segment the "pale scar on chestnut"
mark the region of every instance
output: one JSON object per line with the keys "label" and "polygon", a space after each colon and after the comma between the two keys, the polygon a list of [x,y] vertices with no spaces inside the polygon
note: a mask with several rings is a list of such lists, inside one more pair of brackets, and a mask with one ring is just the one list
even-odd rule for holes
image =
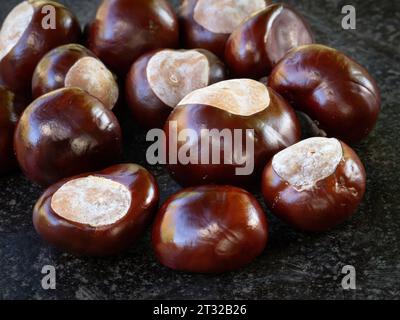
{"label": "pale scar on chestnut", "polygon": [[229,34],[244,21],[247,17],[256,12],[265,8],[266,4],[266,0],[223,0],[219,1],[211,0],[199,0],[194,9],[194,19],[199,25],[212,32],[216,33]]}
{"label": "pale scar on chestnut", "polygon": [[180,105],[198,104],[207,105],[223,110],[232,114],[243,116],[249,116],[261,112],[270,106],[270,97],[267,87],[263,84],[257,81],[249,79],[235,79],[220,82],[204,88],[194,91],[185,97],[179,104]]}
{"label": "pale scar on chestnut", "polygon": [[111,225],[122,219],[128,213],[132,200],[130,191],[123,185],[110,179],[94,176],[87,176],[89,177],[75,179],[68,182],[61,186],[52,197],[51,202],[51,207],[54,212],[61,217],[67,220],[94,227],[98,227]]}
{"label": "pale scar on chestnut", "polygon": [[294,187],[302,189],[312,188],[317,182],[324,179],[333,174],[343,157],[343,150],[340,142],[336,139],[332,138],[314,137],[302,141],[282,151],[275,155],[272,161],[272,166],[275,172],[284,180]]}

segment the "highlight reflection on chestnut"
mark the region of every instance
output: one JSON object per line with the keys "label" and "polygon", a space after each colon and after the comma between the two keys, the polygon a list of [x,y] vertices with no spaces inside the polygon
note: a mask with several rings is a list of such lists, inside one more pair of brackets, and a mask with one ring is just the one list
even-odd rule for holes
{"label": "highlight reflection on chestnut", "polygon": [[47,189],[38,201],[33,212],[33,220],[35,228],[45,241],[61,249],[79,255],[94,256],[103,256],[116,254],[134,244],[137,239],[142,235],[151,222],[158,205],[159,194],[157,185],[153,176],[144,168],[134,164],[123,164],[111,167],[99,172],[82,174],[59,182]]}
{"label": "highlight reflection on chestnut", "polygon": [[[257,180],[266,162],[276,153],[300,140],[301,135],[299,123],[294,111],[278,94],[258,81],[247,79],[237,79],[220,82],[205,88],[194,91],[185,97],[173,111],[166,122],[164,130],[166,134],[167,147],[166,154],[168,158],[168,168],[173,178],[181,184],[186,186],[208,184],[231,184],[245,186]],[[176,145],[178,154],[177,160],[172,155]],[[190,137],[182,136],[189,131]]]}
{"label": "highlight reflection on chestnut", "polygon": [[379,90],[375,81],[366,69],[339,51],[322,45],[307,45],[293,50],[284,58],[279,63],[274,69],[269,78],[268,84],[279,93],[296,109],[303,112],[316,122],[317,126],[325,132],[327,136],[335,137],[347,142],[358,142],[367,136],[375,126],[380,110],[381,103]]}
{"label": "highlight reflection on chestnut", "polygon": [[[31,83],[34,70],[37,64],[44,55],[50,50],[63,44],[80,42],[81,34],[79,23],[74,14],[61,4],[52,1],[42,0],[36,1],[24,1],[14,8],[6,18],[0,31],[0,84],[7,87],[22,99],[30,100],[31,96]],[[45,6],[51,6],[55,11],[55,25],[48,28],[43,28],[43,23],[49,22],[48,11]]]}
{"label": "highlight reflection on chestnut", "polygon": [[178,24],[176,16],[169,3],[165,0],[150,1],[148,0],[103,0],[97,12],[96,18],[88,27],[88,47],[114,72],[120,76],[125,76],[133,63],[138,57],[148,51],[160,48],[174,48],[178,45],[179,39]]}
{"label": "highlight reflection on chestnut", "polygon": [[226,76],[226,71],[224,65],[215,55],[208,51],[200,49],[192,50],[175,50],[165,49],[151,52],[140,57],[133,65],[128,75],[126,83],[126,98],[131,109],[135,119],[143,126],[151,128],[156,127],[161,128],[172,111],[175,106],[188,94],[194,90],[202,88],[219,81],[225,80]]}
{"label": "highlight reflection on chestnut", "polygon": [[248,264],[261,254],[266,245],[268,236],[268,226],[264,212],[254,196],[244,190],[229,186],[203,186],[183,190],[169,198],[159,211],[154,224],[152,235],[153,247],[157,257],[162,264],[170,268],[181,271],[207,273],[218,273],[238,269]]}
{"label": "highlight reflection on chestnut", "polygon": [[85,172],[103,168],[117,160],[121,152],[122,146],[121,130],[115,115],[109,110],[97,99],[78,88],[64,88],[52,92],[37,99],[26,109],[21,117],[16,129],[14,141],[15,149],[18,161],[22,169],[29,179],[41,185],[48,186],[63,178]]}
{"label": "highlight reflection on chestnut", "polygon": [[222,0],[218,1],[212,0],[184,0],[181,7],[179,16],[183,41],[186,48],[201,48],[209,50],[221,58],[223,58],[226,41],[235,28],[239,26],[247,17],[256,12],[265,8],[271,2],[268,0],[253,0],[249,1],[233,0]]}
{"label": "highlight reflection on chestnut", "polygon": [[15,111],[16,103],[15,95],[4,87],[0,86],[0,176],[8,173],[13,170],[16,166],[16,161],[13,149],[13,139],[14,131],[17,120],[17,115]]}
{"label": "highlight reflection on chestnut", "polygon": [[89,50],[78,44],[68,44],[56,48],[52,50],[43,57],[37,66],[33,75],[32,86],[33,97],[37,98],[54,90],[66,87],[79,87],[100,100],[108,109],[113,109],[118,99],[119,92],[117,83],[113,75],[95,55]]}
{"label": "highlight reflection on chestnut", "polygon": [[313,36],[308,25],[301,15],[288,5],[282,4],[272,4],[262,11],[252,16],[237,28],[234,31],[228,39],[225,50],[225,60],[230,69],[235,77],[246,77],[256,79],[269,75],[272,69],[276,64],[282,58],[292,49],[299,46],[313,43]]}
{"label": "highlight reflection on chestnut", "polygon": [[267,204],[273,213],[283,220],[297,228],[307,231],[323,231],[336,226],[352,215],[356,210],[362,199],[366,188],[366,177],[364,168],[360,160],[354,151],[344,143],[334,138],[327,138],[315,137],[300,142],[278,153],[266,167],[263,174],[262,189]]}

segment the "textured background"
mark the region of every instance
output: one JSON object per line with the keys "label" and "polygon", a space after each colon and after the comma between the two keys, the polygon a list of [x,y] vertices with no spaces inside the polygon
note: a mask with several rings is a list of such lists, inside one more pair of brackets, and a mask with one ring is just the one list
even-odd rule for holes
{"label": "textured background", "polygon": [[[31,184],[20,174],[0,178],[0,298],[7,299],[171,299],[178,298],[191,299],[284,299],[288,298],[323,299],[400,298],[400,208],[399,185],[400,169],[398,160],[400,123],[399,106],[400,70],[399,66],[400,46],[400,1],[367,0],[347,1],[329,0],[307,1],[288,1],[307,17],[319,42],[335,47],[349,54],[369,69],[376,78],[382,91],[383,109],[377,127],[368,139],[355,146],[368,171],[368,184],[366,196],[356,215],[343,225],[328,233],[313,235],[295,232],[269,214],[271,235],[268,248],[257,261],[240,271],[217,276],[184,274],[171,271],[159,265],[153,256],[148,235],[136,246],[121,256],[103,259],[78,258],[58,251],[48,246],[36,235],[31,222],[32,208],[42,189]],[[131,123],[125,124],[126,151],[123,160],[146,165],[144,156],[147,144],[144,140],[144,134]],[[73,9],[83,24],[94,16],[99,1],[79,0],[61,1]],[[357,31],[346,31],[341,28],[341,7],[345,4],[354,4],[357,10]],[[41,268],[48,263],[57,267],[57,290],[45,292],[41,287]],[[156,175],[161,188],[163,200],[178,188],[161,166],[148,168]],[[341,287],[341,268],[349,264],[355,266],[357,273],[357,289],[347,293]],[[0,22],[19,0],[0,0]]]}

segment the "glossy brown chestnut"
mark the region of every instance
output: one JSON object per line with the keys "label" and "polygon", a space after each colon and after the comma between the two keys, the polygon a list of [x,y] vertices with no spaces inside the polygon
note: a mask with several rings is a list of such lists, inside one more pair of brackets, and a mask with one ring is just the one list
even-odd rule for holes
{"label": "glossy brown chestnut", "polygon": [[78,88],[64,88],[52,92],[37,99],[26,109],[20,119],[15,132],[14,145],[18,161],[22,169],[29,179],[41,185],[48,186],[63,178],[89,171],[101,169],[117,160],[121,152],[122,146],[121,130],[117,120],[113,113],[104,106],[100,101]]}
{"label": "glossy brown chestnut", "polygon": [[82,174],[59,182],[47,189],[38,201],[33,212],[33,221],[35,228],[44,240],[60,249],[80,255],[91,256],[103,256],[116,254],[134,244],[151,222],[158,205],[159,194],[156,182],[152,175],[145,169],[135,164],[123,164],[111,167],[99,172]]}
{"label": "glossy brown chestnut", "polygon": [[[221,82],[193,92],[184,98],[174,110],[166,122],[165,127],[167,146],[168,168],[173,178],[181,184],[186,186],[206,184],[230,184],[246,186],[256,180],[267,162],[274,154],[300,140],[301,134],[300,125],[293,109],[278,94],[258,81],[247,79],[236,79]],[[188,131],[196,137],[184,140],[180,135]],[[171,158],[171,150],[176,146],[179,153],[177,159]],[[189,162],[182,156],[182,149],[189,152]],[[192,162],[191,157],[197,153]],[[221,155],[219,159],[213,155]],[[221,138],[215,136],[221,133]]]}
{"label": "glossy brown chestnut", "polygon": [[381,108],[380,93],[375,81],[366,69],[339,51],[322,45],[307,45],[293,50],[275,67],[269,78],[269,85],[284,97],[294,108],[307,114],[327,136],[335,137],[349,143],[360,141],[368,135],[375,125]]}
{"label": "glossy brown chestnut", "polygon": [[[20,97],[25,97],[28,102],[31,97],[31,83],[34,70],[37,64],[44,55],[50,50],[63,44],[80,41],[81,36],[81,32],[79,24],[74,14],[61,4],[52,1],[42,0],[31,0],[23,2],[14,8],[7,17],[0,31],[0,84],[8,88]],[[49,8],[53,8],[55,16],[55,24],[51,25],[53,21],[49,20]]]}
{"label": "glossy brown chestnut", "polygon": [[268,0],[254,0],[250,1],[232,0],[223,0],[219,1],[211,0],[184,0],[179,11],[179,17],[183,41],[186,48],[201,48],[209,50],[221,58],[224,58],[224,51],[226,42],[233,30],[243,22],[247,17],[256,12],[265,8],[271,2]]}
{"label": "glossy brown chestnut", "polygon": [[152,128],[162,128],[166,120],[173,109],[186,95],[195,90],[226,79],[227,75],[224,65],[215,55],[208,51],[200,49],[194,50],[175,50],[165,49],[151,52],[140,57],[133,65],[128,75],[126,83],[126,99],[135,118],[138,122],[145,127]]}
{"label": "glossy brown chestnut", "polygon": [[163,0],[104,0],[98,9],[95,21],[91,23],[88,29],[88,46],[110,69],[121,77],[126,75],[134,61],[141,55],[148,51],[160,48],[176,48],[179,42],[178,22],[175,13],[167,1]]}
{"label": "glossy brown chestnut", "polygon": [[13,149],[13,139],[14,131],[17,120],[17,116],[15,112],[15,95],[11,92],[3,87],[0,86],[0,176],[4,174],[8,173],[16,167],[16,161]]}
{"label": "glossy brown chestnut", "polygon": [[107,108],[112,109],[115,105],[118,99],[119,91],[117,83],[113,75],[95,55],[89,50],[78,44],[68,44],[56,48],[52,50],[43,57],[37,66],[33,75],[32,88],[33,98],[37,98],[54,90],[66,87],[79,87],[100,100]]}
{"label": "glossy brown chestnut", "polygon": [[300,142],[278,153],[266,167],[263,174],[262,183],[262,189],[267,205],[275,215],[298,229],[309,231],[324,231],[334,227],[341,223],[355,212],[363,197],[366,186],[366,174],[362,163],[354,151],[344,143],[334,138],[315,137]]}
{"label": "glossy brown chestnut", "polygon": [[231,71],[235,77],[244,77],[258,79],[269,74],[278,61],[282,59],[290,50],[301,45],[309,44],[313,43],[313,36],[308,25],[299,13],[289,6],[284,4],[274,4],[268,6],[266,9],[252,16],[237,28],[232,33],[227,42],[225,50],[225,60]]}
{"label": "glossy brown chestnut", "polygon": [[240,268],[248,264],[261,254],[266,245],[268,237],[268,225],[264,212],[254,196],[244,190],[229,186],[201,186],[183,190],[169,198],[158,212],[153,228],[152,237],[153,247],[157,257],[162,264],[172,269],[189,272],[210,273],[217,273],[229,271]]}

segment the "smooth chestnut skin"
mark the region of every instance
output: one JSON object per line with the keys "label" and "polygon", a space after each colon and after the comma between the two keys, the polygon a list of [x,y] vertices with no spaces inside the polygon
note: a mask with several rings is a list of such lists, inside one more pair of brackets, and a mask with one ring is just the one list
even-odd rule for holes
{"label": "smooth chestnut skin", "polygon": [[[147,75],[147,67],[150,60],[154,55],[163,50],[157,50],[143,55],[133,64],[127,77],[125,91],[128,104],[135,120],[142,126],[148,128],[162,128],[173,109],[158,98],[149,83]],[[227,72],[223,63],[212,53],[206,50],[200,49],[195,49],[206,57],[209,63],[209,76],[208,85],[227,79]],[[195,74],[186,74],[185,77],[195,77]],[[177,50],[175,51],[182,52],[186,50]]]}
{"label": "smooth chestnut skin", "polygon": [[[33,223],[36,230],[43,239],[52,245],[62,250],[83,256],[105,256],[117,254],[133,245],[144,232],[151,222],[158,207],[159,193],[157,184],[153,176],[145,169],[135,164],[116,165],[99,172],[82,174],[56,183],[47,189],[35,205],[33,212]],[[52,197],[62,185],[69,181],[89,176],[93,176],[110,179],[123,185],[129,189],[132,199],[131,205],[128,212],[124,217],[113,224],[96,228],[88,225],[70,221],[60,216],[52,209],[51,204]]]}
{"label": "smooth chestnut skin", "polygon": [[269,75],[273,67],[292,49],[301,45],[309,44],[313,43],[313,36],[307,23],[299,13],[289,6],[284,4],[274,4],[267,7],[267,8],[251,17],[238,27],[230,36],[226,44],[225,53],[225,60],[233,76],[257,79]]}
{"label": "smooth chestnut skin", "polygon": [[96,58],[92,52],[83,46],[78,44],[68,44],[54,49],[47,53],[41,60],[37,66],[33,75],[32,84],[32,94],[34,99],[52,91],[65,87],[65,79],[68,72],[75,63],[82,58],[87,57],[91,57]]}
{"label": "smooth chestnut skin", "polygon": [[[198,24],[194,18],[194,13],[198,0],[184,0],[179,10],[179,21],[181,29],[181,37],[185,48],[202,48],[212,52],[222,59],[224,58],[225,46],[230,34],[231,33],[215,33]],[[266,0],[266,6],[272,1]]]}
{"label": "smooth chestnut skin", "polygon": [[[50,50],[61,45],[69,43],[78,43],[81,39],[82,35],[79,23],[76,17],[71,11],[61,4],[51,1],[44,0],[28,1],[34,8],[34,13],[31,22],[16,45],[12,49],[0,62],[0,84],[8,88],[21,98],[24,96],[29,105],[31,98],[31,87],[32,77],[36,66],[42,57]],[[42,29],[42,21],[48,14],[48,12],[42,13],[42,7],[49,5],[55,7],[56,21],[56,29]]]}
{"label": "smooth chestnut skin", "polygon": [[17,165],[13,149],[13,139],[14,131],[17,120],[17,115],[15,111],[15,95],[11,92],[5,88],[0,86],[0,176],[8,173],[14,169]]}
{"label": "smooth chestnut skin", "polygon": [[[180,184],[184,186],[192,186],[206,184],[230,184],[238,186],[247,187],[258,181],[266,162],[279,151],[301,140],[301,131],[300,124],[294,111],[284,99],[270,88],[268,88],[271,100],[269,108],[250,116],[243,116],[232,114],[226,111],[207,105],[184,105],[176,107],[166,122],[164,129],[166,136],[166,141],[170,141],[180,149],[186,143],[182,141],[177,141],[171,133],[169,123],[176,122],[178,135],[183,129],[193,129],[200,137],[202,129],[216,129],[220,131],[227,129],[231,131],[233,138],[235,129],[240,129],[244,132],[248,129],[253,129],[255,133],[254,146],[254,172],[250,175],[236,175],[236,169],[244,166],[237,163],[229,164],[223,163],[217,164],[193,164],[181,164],[178,159],[178,164],[168,164],[167,167],[172,177]],[[221,142],[221,159],[223,159],[224,146]],[[276,135],[280,136],[285,141],[276,141]],[[199,154],[201,154],[201,144],[198,143]],[[169,144],[167,144],[167,156],[169,153]],[[247,150],[243,142],[243,151]],[[209,150],[211,150],[211,141]]]}
{"label": "smooth chestnut skin", "polygon": [[219,273],[234,270],[246,266],[262,253],[266,245],[268,237],[268,226],[265,214],[254,196],[244,190],[229,186],[202,186],[183,190],[169,198],[158,212],[153,228],[152,237],[153,246],[156,256],[162,264],[170,268],[181,271],[203,273]]}
{"label": "smooth chestnut skin", "polygon": [[141,55],[148,51],[160,48],[174,48],[178,46],[179,40],[179,34],[177,18],[173,10],[168,2],[164,0],[104,0],[98,9],[95,21],[88,28],[88,47],[115,73],[119,76],[125,77],[134,61]]}
{"label": "smooth chestnut skin", "polygon": [[293,50],[275,67],[269,78],[268,84],[285,98],[294,108],[307,114],[328,136],[335,137],[348,143],[354,143],[366,138],[376,124],[381,107],[381,102],[379,90],[375,81],[366,69],[353,60],[337,50],[321,45],[306,45]]}
{"label": "smooth chestnut skin", "polygon": [[296,228],[304,231],[319,232],[328,230],[338,225],[354,214],[362,199],[365,192],[366,184],[366,175],[364,167],[361,161],[355,152],[348,146],[344,143],[340,141],[343,151],[343,157],[333,174],[322,180],[318,181],[313,188],[304,190],[299,190],[283,179],[275,172],[271,160],[266,166],[262,176],[262,190],[267,206],[271,209],[272,213],[287,223]]}
{"label": "smooth chestnut skin", "polygon": [[24,111],[17,126],[14,139],[14,145],[18,161],[23,171],[30,180],[43,186],[48,186],[63,178],[89,171],[101,169],[117,160],[121,153],[122,147],[121,128],[114,114],[103,105],[100,101],[78,88],[64,88],[52,92],[37,99]]}

